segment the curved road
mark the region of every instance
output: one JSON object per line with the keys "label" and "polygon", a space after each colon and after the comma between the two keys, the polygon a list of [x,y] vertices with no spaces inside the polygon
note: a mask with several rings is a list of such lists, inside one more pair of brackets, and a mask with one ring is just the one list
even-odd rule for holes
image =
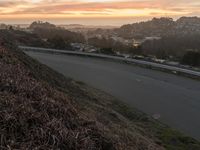
{"label": "curved road", "polygon": [[190,79],[161,72],[120,63],[86,57],[75,56],[61,55],[50,54],[37,52],[31,52],[27,52],[27,54],[37,59],[42,63],[47,65],[68,77],[71,77],[76,80],[82,81],[96,88],[100,89],[137,108],[150,115],[158,114],[161,121],[179,130],[188,135],[200,140],[200,81]]}

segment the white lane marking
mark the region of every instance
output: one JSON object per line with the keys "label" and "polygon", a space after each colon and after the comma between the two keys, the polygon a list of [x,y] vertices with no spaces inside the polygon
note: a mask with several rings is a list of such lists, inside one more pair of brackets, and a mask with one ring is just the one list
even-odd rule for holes
{"label": "white lane marking", "polygon": [[136,79],[137,82],[141,82],[141,80],[140,79]]}
{"label": "white lane marking", "polygon": [[156,120],[159,120],[161,117],[161,115],[159,114],[155,114],[151,116]]}

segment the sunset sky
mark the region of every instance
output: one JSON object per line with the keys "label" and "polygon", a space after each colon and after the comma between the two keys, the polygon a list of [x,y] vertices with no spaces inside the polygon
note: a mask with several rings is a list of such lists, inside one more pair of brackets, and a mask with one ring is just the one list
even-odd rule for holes
{"label": "sunset sky", "polygon": [[163,16],[176,18],[180,16],[200,16],[200,0],[0,0],[0,22],[13,23],[29,23],[34,20],[39,20],[48,21],[59,24],[75,23],[97,25],[97,24],[108,25],[120,25],[125,23],[129,23],[137,21],[144,20],[154,17],[159,17]]}

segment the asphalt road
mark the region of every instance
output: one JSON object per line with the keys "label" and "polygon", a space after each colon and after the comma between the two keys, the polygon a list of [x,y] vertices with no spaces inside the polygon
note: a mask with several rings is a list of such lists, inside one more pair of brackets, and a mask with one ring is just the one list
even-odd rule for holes
{"label": "asphalt road", "polygon": [[73,79],[87,83],[89,85],[102,90],[135,107],[150,115],[160,117],[159,120],[181,131],[187,135],[189,135],[199,140],[200,140],[200,81],[194,80],[187,78],[182,77],[171,74],[138,67],[132,65],[122,64],[117,62],[113,62],[105,60],[86,57],[62,55],[49,54],[45,53],[35,52],[31,52],[27,52],[27,54],[37,59],[42,63],[47,65],[68,77],[72,77]]}
{"label": "asphalt road", "polygon": [[157,63],[148,61],[135,59],[131,58],[127,58],[116,56],[107,55],[103,54],[91,53],[75,51],[64,50],[52,49],[46,48],[32,47],[22,46],[18,46],[20,49],[28,51],[42,52],[46,52],[62,54],[68,54],[82,56],[89,56],[99,58],[106,58],[112,60],[122,61],[125,62],[134,63],[147,66],[155,67],[157,68],[166,70],[176,72],[180,72],[180,73],[194,77],[194,76],[199,79],[200,79],[200,72],[198,71],[193,70],[186,68],[176,66],[172,66],[164,64]]}

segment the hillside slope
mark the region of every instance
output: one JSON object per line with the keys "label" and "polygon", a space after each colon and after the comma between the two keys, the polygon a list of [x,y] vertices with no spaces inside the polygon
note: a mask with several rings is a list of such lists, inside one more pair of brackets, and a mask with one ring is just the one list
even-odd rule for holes
{"label": "hillside slope", "polygon": [[78,113],[71,101],[70,97],[52,87],[45,82],[41,82],[34,78],[30,70],[19,60],[17,55],[4,47],[0,47],[0,111],[0,130],[1,144],[0,142],[1,149],[73,149],[113,149],[112,144],[103,137],[93,122],[87,121],[79,117]]}
{"label": "hillside slope", "polygon": [[152,18],[154,19],[148,21],[130,24],[124,25],[123,26],[116,30],[119,36],[123,37],[124,38],[131,38],[129,39],[135,38],[139,38],[152,37],[150,36],[157,37],[155,36],[159,37],[174,36],[186,37],[189,35],[199,35],[200,33],[200,18],[198,17],[182,17],[175,21],[171,18],[167,18],[163,17],[161,18]]}
{"label": "hillside slope", "polygon": [[7,42],[0,40],[0,128],[0,149],[70,149],[78,150],[82,149],[87,150],[111,150],[115,149],[120,150],[160,150],[165,149],[184,150],[196,150],[200,149],[200,143],[192,138],[186,137],[180,133],[156,121],[142,113],[121,103],[111,96],[100,91],[89,87],[82,83],[67,79],[63,76],[45,66],[40,64],[17,49],[12,45],[7,45]]}

